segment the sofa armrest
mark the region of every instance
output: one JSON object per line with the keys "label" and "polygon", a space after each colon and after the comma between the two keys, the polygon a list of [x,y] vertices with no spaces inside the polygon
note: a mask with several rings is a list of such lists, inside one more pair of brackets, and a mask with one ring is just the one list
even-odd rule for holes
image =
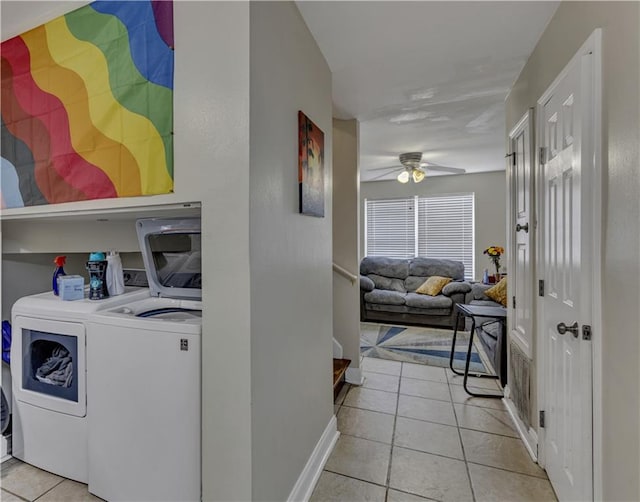
{"label": "sofa armrest", "polygon": [[373,291],[375,287],[375,283],[369,278],[365,276],[360,276],[360,289],[367,292]]}
{"label": "sofa armrest", "polygon": [[471,284],[471,290],[466,294],[465,303],[471,303],[471,301],[476,300],[488,301],[492,300],[484,294],[486,290],[493,286],[493,284],[488,284],[478,283]]}
{"label": "sofa armrest", "polygon": [[450,297],[454,294],[458,293],[465,294],[471,291],[471,285],[466,282],[450,282],[444,286],[442,290],[442,294]]}

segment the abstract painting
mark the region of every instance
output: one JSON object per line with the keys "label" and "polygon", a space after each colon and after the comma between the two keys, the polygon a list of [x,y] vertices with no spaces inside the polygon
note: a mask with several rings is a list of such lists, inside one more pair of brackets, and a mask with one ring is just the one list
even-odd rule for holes
{"label": "abstract painting", "polygon": [[173,95],[174,59],[173,2],[158,0],[94,2],[2,43],[1,48],[1,204],[4,209],[85,200],[169,193],[173,191]]}
{"label": "abstract painting", "polygon": [[301,214],[324,217],[324,133],[300,110],[298,116],[299,140],[298,177],[299,181],[299,210]]}

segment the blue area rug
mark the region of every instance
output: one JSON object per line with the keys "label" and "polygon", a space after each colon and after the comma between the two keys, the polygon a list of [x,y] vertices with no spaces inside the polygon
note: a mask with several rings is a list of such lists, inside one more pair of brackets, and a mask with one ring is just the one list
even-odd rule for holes
{"label": "blue area rug", "polygon": [[[387,325],[370,323],[361,323],[361,355],[368,357],[424,364],[433,366],[448,367],[453,334],[453,330],[433,328]],[[459,331],[457,336],[454,354],[454,368],[463,370],[468,346],[468,332]],[[470,371],[476,373],[487,373],[483,360],[486,356],[477,349],[475,338],[471,356]]]}

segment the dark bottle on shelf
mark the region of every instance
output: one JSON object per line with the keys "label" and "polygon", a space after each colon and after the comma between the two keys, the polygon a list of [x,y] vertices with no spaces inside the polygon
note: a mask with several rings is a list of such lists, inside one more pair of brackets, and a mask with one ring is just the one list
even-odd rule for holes
{"label": "dark bottle on shelf", "polygon": [[104,252],[95,252],[90,254],[89,259],[86,264],[86,268],[89,274],[89,300],[99,300],[109,297],[106,280],[106,273],[108,264]]}

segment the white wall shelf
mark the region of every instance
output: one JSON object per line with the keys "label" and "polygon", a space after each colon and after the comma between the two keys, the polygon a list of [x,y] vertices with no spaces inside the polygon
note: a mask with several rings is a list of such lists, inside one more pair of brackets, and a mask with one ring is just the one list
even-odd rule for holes
{"label": "white wall shelf", "polygon": [[[201,202],[187,202],[183,203],[144,205],[134,205],[118,207],[110,206],[95,208],[78,207],[74,208],[72,203],[64,204],[65,208],[61,210],[53,206],[41,206],[30,208],[20,208],[20,210],[5,210],[0,213],[0,218],[3,222],[19,220],[23,222],[27,220],[38,220],[45,219],[50,222],[59,221],[87,221],[120,220],[135,219],[141,217],[161,217],[174,216],[178,213],[185,216],[200,215]],[[36,209],[38,210],[25,212],[25,209]]]}
{"label": "white wall shelf", "polygon": [[93,249],[114,249],[124,252],[138,252],[139,248],[135,229],[135,220],[142,218],[186,217],[201,216],[201,202],[193,202],[148,206],[134,206],[60,211],[45,213],[15,215],[7,217],[3,214],[2,219],[2,254],[43,253],[51,252],[60,253],[89,252]]}

